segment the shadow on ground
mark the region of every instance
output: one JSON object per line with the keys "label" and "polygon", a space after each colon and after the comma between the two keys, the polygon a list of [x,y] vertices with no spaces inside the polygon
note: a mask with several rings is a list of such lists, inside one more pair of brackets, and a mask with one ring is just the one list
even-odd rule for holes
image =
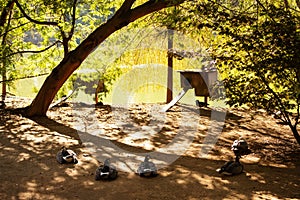
{"label": "shadow on ground", "polygon": [[[259,162],[250,162],[244,163],[245,170],[243,174],[234,177],[217,174],[215,170],[224,163],[225,159],[198,158],[194,156],[183,155],[168,167],[160,169],[158,177],[146,179],[139,177],[133,173],[120,172],[117,181],[94,181],[94,173],[99,163],[83,145],[78,136],[79,132],[68,125],[49,118],[41,118],[29,119],[1,110],[0,135],[1,146],[0,184],[0,199],[7,199],[119,199],[221,199],[300,199],[299,187],[300,169],[298,161],[291,160],[292,165],[282,165],[282,162],[269,166]],[[236,127],[241,130],[246,130],[245,135],[268,134],[268,138],[276,138],[278,134],[269,132],[262,126],[257,132],[252,129],[250,124],[243,124],[244,116],[227,117],[227,125],[224,129],[224,133],[230,134]],[[78,165],[61,165],[56,162],[55,157],[56,153],[64,144],[78,153],[79,161]],[[113,141],[122,148],[128,151],[146,153],[149,151],[116,141]],[[221,134],[217,145],[230,146],[229,139]],[[213,152],[221,152],[222,146],[216,146]],[[256,145],[264,145],[257,140]],[[260,147],[254,147],[254,151],[258,151]]]}

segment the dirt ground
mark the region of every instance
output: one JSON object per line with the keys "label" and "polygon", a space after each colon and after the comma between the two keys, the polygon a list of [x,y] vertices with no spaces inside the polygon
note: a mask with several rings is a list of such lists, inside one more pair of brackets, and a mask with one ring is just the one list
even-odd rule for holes
{"label": "dirt ground", "polygon": [[[196,114],[200,116],[192,142],[182,155],[175,155],[178,149],[172,153],[162,153],[167,157],[178,156],[177,160],[159,169],[159,176],[152,178],[141,178],[133,172],[127,172],[120,170],[118,178],[113,181],[94,181],[96,167],[104,160],[97,160],[97,156],[87,148],[86,141],[82,141],[74,123],[76,119],[72,103],[52,109],[48,112],[48,118],[39,118],[29,119],[13,113],[8,110],[0,110],[0,154],[1,158],[0,171],[0,199],[6,200],[25,199],[92,199],[107,200],[134,199],[139,200],[162,199],[185,199],[189,200],[204,199],[300,199],[300,149],[288,127],[281,124],[275,119],[262,111],[238,110],[227,110],[225,124],[220,135],[215,137],[217,142],[206,157],[199,156],[212,120],[212,113],[210,109],[200,109],[195,106],[190,106],[188,111],[182,110],[182,106],[174,106],[166,115],[165,121],[159,123],[157,131],[150,136],[144,135],[134,136],[133,132],[137,132],[139,128],[145,130],[151,126],[156,126],[156,122],[151,122],[151,105],[147,104],[139,105],[133,105],[129,110],[127,115],[132,127],[126,130],[112,118],[117,117],[110,106],[101,106],[93,109],[100,126],[101,134],[97,137],[108,139],[125,151],[135,153],[157,151],[172,141],[182,127],[179,123],[183,112],[191,112],[191,119]],[[244,166],[244,172],[236,176],[228,176],[216,173],[216,169],[232,158],[233,154],[230,149],[232,142],[241,136],[246,139],[252,152],[251,154],[243,157],[241,161]],[[78,154],[79,163],[75,165],[61,165],[56,162],[55,156],[62,146],[67,146]],[[24,106],[24,101],[12,101],[7,104],[8,109]],[[107,157],[111,156],[113,161],[115,155],[108,153]]]}

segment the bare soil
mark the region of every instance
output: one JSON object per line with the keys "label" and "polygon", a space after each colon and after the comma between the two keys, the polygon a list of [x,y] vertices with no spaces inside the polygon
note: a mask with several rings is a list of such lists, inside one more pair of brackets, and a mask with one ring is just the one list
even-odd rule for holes
{"label": "bare soil", "polygon": [[[191,145],[176,161],[163,168],[159,169],[159,176],[152,178],[142,178],[133,173],[120,170],[118,178],[113,181],[95,181],[94,178],[96,169],[103,160],[98,160],[83,143],[74,127],[74,115],[72,111],[73,104],[69,103],[64,106],[51,109],[48,113],[48,117],[28,119],[9,110],[0,110],[0,154],[1,158],[0,171],[0,199],[6,200],[25,199],[97,199],[101,200],[138,199],[144,200],[157,199],[185,199],[189,200],[200,199],[300,199],[300,147],[295,141],[289,128],[262,111],[235,109],[227,110],[225,125],[213,148],[205,158],[199,156],[205,138],[211,122],[211,110],[194,107],[190,107],[193,113],[200,112],[200,119]],[[180,127],[178,123],[182,106],[175,106],[167,114],[167,119],[156,133],[150,137],[134,138],[130,132],[122,129],[113,119],[113,112],[111,106],[105,105],[94,109],[102,131],[100,137],[111,140],[122,149],[131,152],[150,152],[155,151],[172,141]],[[251,154],[243,157],[241,161],[244,166],[244,172],[236,176],[228,176],[216,173],[216,169],[234,156],[230,148],[234,140],[241,136],[246,139],[252,152]],[[148,111],[152,105],[146,104],[132,106],[129,110],[129,118],[134,127],[133,131],[153,125],[149,122],[151,117]],[[56,162],[55,156],[62,146],[67,146],[78,154],[79,163],[75,165],[62,165]],[[15,100],[7,103],[7,108],[15,108],[25,106],[24,101]]]}

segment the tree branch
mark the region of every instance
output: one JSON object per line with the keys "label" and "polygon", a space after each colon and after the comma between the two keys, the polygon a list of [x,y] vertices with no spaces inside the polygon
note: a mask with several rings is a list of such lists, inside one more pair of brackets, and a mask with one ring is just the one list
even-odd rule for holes
{"label": "tree branch", "polygon": [[137,19],[146,15],[160,10],[164,8],[175,6],[187,1],[188,0],[150,0],[145,3],[133,9],[132,10],[131,15],[129,20],[131,22]]}
{"label": "tree branch", "polygon": [[28,15],[26,13],[18,1],[19,0],[13,0],[16,4],[19,9],[26,19],[27,19],[32,22],[36,24],[43,25],[49,25],[58,26],[58,23],[56,22],[40,21],[36,20],[32,18]]}
{"label": "tree branch", "polygon": [[40,74],[35,75],[20,77],[21,78],[10,79],[2,81],[0,81],[0,83],[5,82],[9,82],[17,80],[25,79],[39,77],[40,76],[44,76],[50,74],[48,73],[42,73]]}
{"label": "tree branch", "polygon": [[[54,46],[59,43],[63,43],[60,41],[56,41],[56,42],[52,44],[44,49],[40,50],[32,50],[20,51],[14,52],[10,54],[9,54],[5,57],[9,57],[17,54],[28,53],[40,53],[44,52],[48,50]],[[0,58],[3,59],[3,58],[4,57]]]}
{"label": "tree branch", "polygon": [[122,4],[120,8],[117,12],[116,15],[117,13],[121,13],[128,12],[129,11],[136,0],[125,0],[123,4]]}
{"label": "tree branch", "polygon": [[68,35],[67,40],[70,40],[72,37],[74,33],[76,21],[76,8],[77,0],[74,0],[73,6],[72,11],[73,9],[72,18],[72,27],[70,31],[69,36]]}
{"label": "tree branch", "polygon": [[271,16],[269,14],[268,9],[259,1],[261,0],[256,0],[256,1],[261,8],[267,13],[268,13],[268,15],[273,22],[276,23],[275,19]]}
{"label": "tree branch", "polygon": [[300,9],[300,0],[296,0],[296,3],[299,9]]}
{"label": "tree branch", "polygon": [[[7,30],[7,32],[9,32],[13,30],[21,27],[29,23],[30,22],[25,22],[27,23],[21,24],[20,25]],[[6,35],[6,32],[0,35],[1,38],[5,33]]]}
{"label": "tree branch", "polygon": [[297,115],[295,121],[295,126],[297,126],[299,122],[300,112],[300,104],[298,104],[297,107]]}

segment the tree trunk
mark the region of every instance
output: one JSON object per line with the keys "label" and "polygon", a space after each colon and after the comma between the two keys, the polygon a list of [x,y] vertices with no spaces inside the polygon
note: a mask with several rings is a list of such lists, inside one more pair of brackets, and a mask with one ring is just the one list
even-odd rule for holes
{"label": "tree trunk", "polygon": [[108,37],[113,33],[118,30],[139,18],[144,16],[150,13],[157,11],[170,6],[178,5],[185,0],[160,0],[158,1],[150,0],[143,4],[132,9],[131,8],[135,0],[125,0],[123,4],[113,17],[104,24],[99,27],[84,40],[74,51],[70,51],[56,68],[53,69],[52,73],[48,76],[31,105],[26,108],[24,114],[28,116],[45,116],[48,109],[51,103],[58,91],[70,76],[81,64],[92,51]]}
{"label": "tree trunk", "polygon": [[[14,4],[14,0],[13,2],[12,0],[8,2],[6,6],[3,10],[0,17],[0,26],[3,27],[5,26],[5,23],[7,23],[5,30],[5,31],[2,35],[2,41],[1,45],[4,46],[6,45],[6,38],[9,31],[12,15],[12,11]],[[7,60],[10,58],[4,58],[2,61],[2,63],[3,67],[1,77],[2,75],[2,89],[1,100],[3,103],[4,106],[5,104],[5,100],[7,93],[7,82],[6,84],[7,78],[7,66],[9,63]],[[7,53],[8,52],[4,53],[7,54]],[[6,56],[5,54],[4,56]]]}
{"label": "tree trunk", "polygon": [[168,32],[168,68],[167,73],[168,71],[167,80],[167,98],[166,103],[170,103],[172,101],[173,97],[173,52],[172,54],[173,50],[174,32],[173,30],[169,29]]}
{"label": "tree trunk", "polygon": [[105,84],[104,85],[104,80],[99,79],[97,87],[95,93],[95,104],[97,105],[99,102],[98,95],[100,92],[104,92]]}
{"label": "tree trunk", "polygon": [[291,127],[294,137],[299,145],[300,145],[300,136],[296,126],[291,126]]}
{"label": "tree trunk", "polygon": [[2,93],[1,98],[2,96],[1,100],[4,104],[6,96],[7,95],[6,86],[6,72],[5,65],[2,72],[2,82],[3,80],[2,85]]}
{"label": "tree trunk", "polygon": [[70,76],[81,64],[88,55],[102,42],[110,35],[117,30],[120,25],[124,20],[115,17],[108,22],[104,24],[97,29],[84,41],[73,51],[69,52],[59,65],[55,68],[47,78],[38,93],[36,97],[26,111],[26,116],[42,116],[46,115],[46,113],[51,103],[58,91]]}

